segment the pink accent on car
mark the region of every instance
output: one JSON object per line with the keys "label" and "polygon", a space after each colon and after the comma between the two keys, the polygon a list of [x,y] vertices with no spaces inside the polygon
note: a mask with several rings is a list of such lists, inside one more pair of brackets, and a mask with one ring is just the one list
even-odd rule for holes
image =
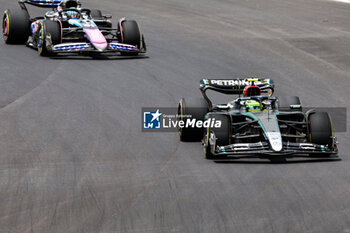
{"label": "pink accent on car", "polygon": [[36,21],[32,23],[31,26],[31,31],[33,35],[37,35],[39,30],[37,29],[39,28],[37,22]]}
{"label": "pink accent on car", "polygon": [[3,27],[4,31],[4,34],[6,37],[8,33],[7,28],[7,19],[5,16]]}
{"label": "pink accent on car", "polygon": [[125,16],[124,18],[120,19],[119,24],[121,39],[121,43],[125,42],[124,41],[124,35],[122,26],[122,22],[126,20]]}
{"label": "pink accent on car", "polygon": [[108,45],[107,41],[104,36],[99,29],[84,29],[85,32],[89,40],[95,48],[102,51],[106,49]]}
{"label": "pink accent on car", "polygon": [[61,30],[61,34],[60,43],[62,43],[63,39],[63,29],[61,20],[57,19],[55,19],[59,22]]}

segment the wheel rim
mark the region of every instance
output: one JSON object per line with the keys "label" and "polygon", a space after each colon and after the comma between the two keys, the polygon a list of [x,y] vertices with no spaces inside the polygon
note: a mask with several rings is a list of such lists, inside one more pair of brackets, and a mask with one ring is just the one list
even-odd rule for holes
{"label": "wheel rim", "polygon": [[[180,120],[183,121],[183,117],[184,113],[183,110],[183,105],[182,100],[180,100],[178,110],[178,115],[180,115]],[[183,135],[183,130],[180,126],[179,132],[180,134],[180,139]]]}
{"label": "wheel rim", "polygon": [[8,18],[7,14],[4,18],[3,23],[3,35],[6,41],[7,37],[8,39],[9,29],[9,25]]}
{"label": "wheel rim", "polygon": [[42,29],[40,29],[38,35],[38,47],[41,48],[43,43],[42,33],[43,35]]}
{"label": "wheel rim", "polygon": [[39,54],[42,54],[43,53],[44,41],[44,34],[43,27],[42,24],[38,33],[38,48]]}
{"label": "wheel rim", "polygon": [[210,131],[208,126],[207,130],[207,134],[205,139],[204,154],[207,158],[208,157],[209,147],[209,139]]}
{"label": "wheel rim", "polygon": [[3,33],[6,37],[8,32],[7,27],[7,18],[5,18],[3,24]]}

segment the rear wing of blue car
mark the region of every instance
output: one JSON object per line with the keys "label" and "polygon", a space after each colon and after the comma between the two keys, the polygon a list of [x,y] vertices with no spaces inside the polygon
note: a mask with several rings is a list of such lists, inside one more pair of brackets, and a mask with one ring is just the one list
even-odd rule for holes
{"label": "rear wing of blue car", "polygon": [[61,4],[62,0],[20,0],[19,3],[22,9],[25,9],[25,4],[33,5],[34,6],[44,8],[55,8]]}
{"label": "rear wing of blue car", "polygon": [[261,88],[261,92],[269,96],[273,95],[274,89],[274,84],[273,80],[267,78],[263,79],[255,78],[247,78],[245,79],[202,79],[200,82],[200,89],[204,98],[205,98],[209,105],[211,106],[212,104],[206,93],[207,90],[212,90],[221,93],[229,95],[239,95],[243,94],[244,88],[247,86],[258,86]]}

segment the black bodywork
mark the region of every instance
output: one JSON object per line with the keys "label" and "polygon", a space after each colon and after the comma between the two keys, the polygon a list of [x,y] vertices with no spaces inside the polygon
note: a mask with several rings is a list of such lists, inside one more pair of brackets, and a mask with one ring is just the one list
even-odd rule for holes
{"label": "black bodywork", "polygon": [[[229,130],[229,139],[227,145],[218,145],[218,132],[211,128],[207,128],[203,138],[204,149],[207,157],[214,158],[232,158],[253,157],[257,158],[282,155],[281,156],[295,155],[304,156],[319,156],[323,157],[338,153],[336,138],[332,135],[328,145],[323,145],[315,143],[310,139],[310,116],[315,113],[315,110],[310,110],[304,113],[301,105],[291,105],[286,109],[282,110],[279,106],[279,101],[277,97],[272,97],[274,90],[274,83],[269,79],[212,80],[208,79],[202,79],[200,90],[209,107],[209,111],[204,118],[218,118],[223,119],[228,118]],[[265,95],[248,97],[239,97],[233,101],[226,104],[220,104],[214,105],[205,92],[211,90],[230,95],[241,95],[243,89],[248,85],[252,85],[259,86]],[[247,101],[255,102],[258,107],[252,111],[247,108]]]}

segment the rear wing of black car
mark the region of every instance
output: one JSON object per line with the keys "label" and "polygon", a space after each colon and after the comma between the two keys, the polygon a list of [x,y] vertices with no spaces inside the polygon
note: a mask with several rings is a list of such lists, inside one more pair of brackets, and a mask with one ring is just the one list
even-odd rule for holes
{"label": "rear wing of black car", "polygon": [[202,79],[200,82],[200,87],[201,91],[205,91],[209,89],[212,90],[222,93],[227,94],[242,94],[245,87],[248,86],[259,86],[262,90],[263,91],[270,90],[274,91],[274,84],[273,80],[269,79],[248,78],[246,79],[220,79],[222,80],[216,79]]}
{"label": "rear wing of black car", "polygon": [[247,78],[245,79],[202,79],[200,82],[200,89],[204,97],[210,106],[213,106],[211,101],[206,94],[206,90],[212,90],[221,93],[231,95],[238,95],[243,94],[244,88],[247,86],[260,86],[262,93],[266,93],[269,97],[273,94],[274,90],[274,81],[268,78],[263,79],[255,78]]}
{"label": "rear wing of black car", "polygon": [[19,3],[22,9],[26,9],[25,4],[33,5],[34,6],[44,8],[55,8],[57,7],[61,4],[62,0],[20,0]]}

